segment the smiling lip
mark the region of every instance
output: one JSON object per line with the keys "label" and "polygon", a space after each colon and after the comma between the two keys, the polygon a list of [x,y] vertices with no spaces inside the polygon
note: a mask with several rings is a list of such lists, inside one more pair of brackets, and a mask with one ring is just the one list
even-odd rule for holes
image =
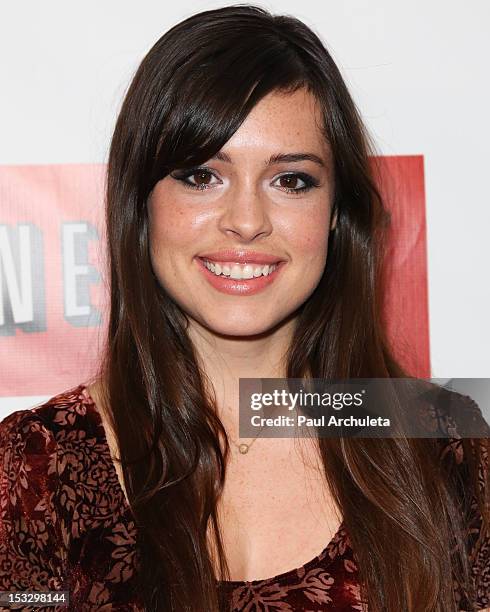
{"label": "smiling lip", "polygon": [[275,282],[278,277],[287,263],[281,260],[277,265],[276,269],[270,274],[265,276],[254,277],[250,279],[235,279],[225,276],[217,276],[206,267],[204,263],[204,258],[198,256],[196,260],[200,269],[208,283],[217,290],[222,293],[231,295],[246,296],[253,295],[260,292]]}
{"label": "smiling lip", "polygon": [[249,251],[234,249],[227,249],[215,252],[207,253],[197,256],[201,259],[216,262],[231,262],[243,264],[262,264],[262,265],[278,263],[285,260],[277,256],[253,251]]}

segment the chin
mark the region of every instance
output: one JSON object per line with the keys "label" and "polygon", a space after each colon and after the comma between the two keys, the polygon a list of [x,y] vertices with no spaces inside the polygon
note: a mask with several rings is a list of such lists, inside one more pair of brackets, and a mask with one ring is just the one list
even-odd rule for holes
{"label": "chin", "polygon": [[265,320],[264,317],[256,314],[248,316],[242,316],[240,317],[234,316],[215,318],[213,317],[204,319],[203,324],[213,333],[225,336],[233,336],[246,337],[264,334],[272,330],[277,324],[276,319]]}

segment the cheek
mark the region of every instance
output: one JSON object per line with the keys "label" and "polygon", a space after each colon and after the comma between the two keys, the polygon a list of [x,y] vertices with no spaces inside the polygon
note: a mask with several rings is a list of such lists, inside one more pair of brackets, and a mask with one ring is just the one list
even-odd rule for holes
{"label": "cheek", "polygon": [[153,206],[152,212],[150,216],[150,237],[153,244],[157,247],[170,246],[180,242],[185,242],[187,232],[190,225],[186,221],[184,212],[172,210],[170,206]]}
{"label": "cheek", "polygon": [[173,253],[183,253],[195,246],[197,237],[202,233],[202,228],[205,223],[205,218],[188,206],[170,205],[168,201],[164,203],[160,202],[151,203],[149,210],[149,227],[151,250],[155,257],[165,255],[171,258]]}
{"label": "cheek", "polygon": [[292,221],[284,231],[287,231],[288,241],[292,254],[306,263],[312,271],[324,266],[326,259],[328,243],[329,229],[329,215],[328,210],[320,207],[316,209],[311,208]]}

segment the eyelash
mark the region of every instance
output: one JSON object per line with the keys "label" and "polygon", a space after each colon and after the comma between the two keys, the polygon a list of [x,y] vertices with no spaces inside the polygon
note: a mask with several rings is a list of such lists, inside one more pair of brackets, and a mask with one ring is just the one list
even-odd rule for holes
{"label": "eyelash", "polygon": [[[282,188],[285,192],[294,194],[303,193],[314,187],[318,187],[319,183],[310,175],[302,172],[291,172],[280,175],[278,178],[287,177],[297,177],[305,183],[304,187],[296,188],[298,189],[286,188]],[[177,175],[172,175],[174,179],[179,180],[187,188],[203,191],[211,187],[207,185],[195,185],[185,180],[194,174],[205,173],[215,176],[213,172],[203,167],[196,167]]]}

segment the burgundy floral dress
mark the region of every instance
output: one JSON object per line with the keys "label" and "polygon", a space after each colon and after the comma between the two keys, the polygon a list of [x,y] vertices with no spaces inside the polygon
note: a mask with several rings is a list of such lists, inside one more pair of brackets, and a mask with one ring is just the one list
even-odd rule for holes
{"label": "burgundy floral dress", "polygon": [[[40,406],[11,413],[0,424],[0,591],[69,591],[69,603],[34,608],[24,604],[15,604],[8,608],[0,606],[0,610],[69,610],[75,612],[144,611],[143,605],[132,585],[138,569],[137,529],[113,464],[100,415],[84,383],[51,398]],[[218,582],[223,612],[342,612],[361,611],[357,567],[347,531],[342,523],[337,532],[321,553],[303,566],[266,580]],[[472,558],[472,573],[478,580],[478,595],[475,610],[490,606],[490,537],[482,532],[481,519],[475,504],[470,534],[470,546],[476,553]],[[457,439],[450,439],[446,450],[454,449],[456,462],[462,463],[462,448]],[[468,603],[461,599],[460,609],[472,610]],[[479,538],[483,542],[475,549]]]}

